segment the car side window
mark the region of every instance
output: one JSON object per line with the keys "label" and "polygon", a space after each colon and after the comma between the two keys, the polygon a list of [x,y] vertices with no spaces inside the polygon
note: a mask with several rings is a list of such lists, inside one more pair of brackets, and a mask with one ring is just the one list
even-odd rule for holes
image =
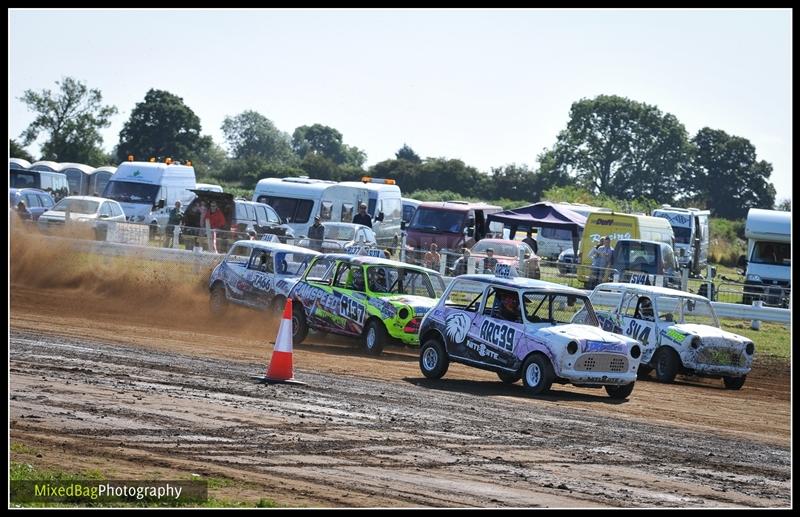
{"label": "car side window", "polygon": [[274,210],[267,206],[265,209],[267,216],[267,221],[271,223],[280,224],[281,224],[281,220],[277,213]]}
{"label": "car side window", "polygon": [[484,284],[466,280],[457,280],[450,290],[444,303],[446,307],[453,308],[470,312],[477,312],[479,304],[484,292]]}
{"label": "car side window", "polygon": [[111,217],[111,212],[110,203],[106,202],[105,202],[101,204],[100,215],[102,216]]}
{"label": "car side window", "polygon": [[625,317],[633,318],[637,316],[635,316],[636,308],[638,300],[638,295],[631,293],[626,293],[623,297],[622,301],[621,310],[621,314]]}
{"label": "car side window", "polygon": [[39,198],[39,196],[34,194],[25,194],[23,197],[28,208],[40,207]]}
{"label": "car side window", "polygon": [[267,250],[254,249],[251,258],[248,268],[254,270],[266,273],[273,273],[273,259],[271,253]]}
{"label": "car side window", "polygon": [[252,248],[248,246],[242,245],[237,245],[232,248],[226,258],[226,262],[231,264],[235,264],[243,266],[247,265],[251,256]]}
{"label": "car side window", "polygon": [[333,285],[340,288],[352,289],[353,279],[351,272],[351,265],[347,263],[341,263],[338,268],[335,277]]}
{"label": "car side window", "polygon": [[267,212],[264,206],[256,205],[255,209],[256,217],[257,224],[261,226],[266,226],[268,222]]}
{"label": "car side window", "polygon": [[111,203],[112,213],[115,216],[123,216],[124,214],[120,206],[116,203]]}
{"label": "car side window", "polygon": [[48,209],[53,207],[54,205],[52,198],[46,195],[40,194],[38,197],[40,201],[42,207],[48,208]]}

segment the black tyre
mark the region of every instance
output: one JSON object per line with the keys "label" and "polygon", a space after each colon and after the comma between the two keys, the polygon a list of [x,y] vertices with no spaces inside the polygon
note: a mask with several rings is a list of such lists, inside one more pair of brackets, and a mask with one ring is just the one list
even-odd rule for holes
{"label": "black tyre", "polygon": [[497,374],[500,381],[506,384],[513,384],[521,379],[521,373],[517,372],[498,371]]}
{"label": "black tyre", "polygon": [[302,306],[298,301],[297,306],[293,307],[292,318],[292,330],[293,344],[296,345],[302,343],[307,336],[309,328],[308,327],[305,314]]}
{"label": "black tyre", "polygon": [[640,364],[637,371],[637,379],[645,379],[649,378],[649,374],[651,373],[653,369],[651,366],[644,364]]}
{"label": "black tyre", "polygon": [[672,349],[668,347],[661,347],[656,351],[656,355],[654,359],[655,365],[656,378],[661,382],[668,383],[672,383],[677,375],[679,367],[679,359],[676,352]]}
{"label": "black tyre", "polygon": [[419,363],[421,372],[429,379],[440,379],[447,372],[449,365],[449,358],[442,343],[438,339],[432,338],[425,341],[425,343],[421,346]]}
{"label": "black tyre", "polygon": [[630,384],[620,386],[614,385],[605,385],[605,389],[610,398],[617,399],[624,399],[628,397],[632,392],[634,388],[635,382],[628,383]]}
{"label": "black tyre", "polygon": [[726,389],[733,390],[737,390],[741,389],[744,384],[746,380],[746,375],[739,377],[734,377],[724,376],[723,381]]}
{"label": "black tyre", "polygon": [[537,395],[548,391],[552,384],[555,375],[552,367],[548,359],[539,353],[528,357],[524,363],[522,369],[522,373],[523,385],[530,394]]}
{"label": "black tyre", "polygon": [[366,352],[371,355],[380,355],[387,341],[387,333],[385,328],[381,322],[376,319],[371,319],[368,323],[363,332],[363,346]]}
{"label": "black tyre", "polygon": [[210,311],[213,317],[218,318],[222,317],[227,311],[229,303],[226,296],[225,288],[221,284],[217,284],[212,289],[210,295]]}

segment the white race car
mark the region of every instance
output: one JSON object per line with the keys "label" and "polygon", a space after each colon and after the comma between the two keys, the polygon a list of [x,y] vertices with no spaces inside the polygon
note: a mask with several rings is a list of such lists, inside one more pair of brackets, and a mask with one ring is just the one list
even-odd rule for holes
{"label": "white race car", "polygon": [[604,329],[632,337],[642,344],[642,360],[638,370],[641,378],[654,370],[659,381],[672,382],[678,373],[723,379],[725,387],[729,389],[741,389],[750,370],[754,355],[754,344],[750,339],[721,329],[717,317],[709,300],[701,296],[672,289],[635,284],[615,283],[605,283],[597,286],[590,296]]}
{"label": "white race car", "polygon": [[588,297],[583,292],[563,285],[523,278],[506,278],[488,275],[462,275],[452,280],[439,302],[423,319],[420,330],[420,368],[425,377],[437,379],[445,374],[451,361],[495,372],[503,383],[512,383],[522,378],[525,389],[535,395],[548,391],[553,382],[589,387],[604,387],[610,397],[623,399],[632,393],[642,349],[634,339],[604,331],[600,326]]}

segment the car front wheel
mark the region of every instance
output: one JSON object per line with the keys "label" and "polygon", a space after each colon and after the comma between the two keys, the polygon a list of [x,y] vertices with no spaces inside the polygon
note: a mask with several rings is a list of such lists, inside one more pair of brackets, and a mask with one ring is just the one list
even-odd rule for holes
{"label": "car front wheel", "polygon": [[447,372],[449,365],[449,359],[441,342],[434,338],[426,340],[420,350],[420,368],[425,377],[432,379],[439,379]]}
{"label": "car front wheel", "polygon": [[655,359],[655,370],[657,379],[661,382],[668,383],[672,383],[674,380],[677,374],[679,366],[679,360],[675,351],[668,347],[663,347],[656,351],[657,355]]}
{"label": "car front wheel", "polygon": [[228,306],[228,301],[226,296],[225,287],[218,285],[212,289],[210,296],[210,309],[212,316],[217,318],[221,317],[226,313]]}
{"label": "car front wheel", "polygon": [[506,384],[513,384],[521,379],[521,374],[517,372],[499,371],[498,370],[497,374],[500,381]]}
{"label": "car front wheel", "polygon": [[724,376],[723,381],[726,389],[734,390],[738,390],[742,388],[746,380],[746,374],[745,376],[737,377]]}
{"label": "car front wheel", "polygon": [[554,373],[551,365],[548,359],[544,355],[536,354],[529,357],[525,362],[522,369],[523,373],[523,383],[527,391],[536,396],[549,390],[552,384],[554,377]]}
{"label": "car front wheel", "polygon": [[364,331],[363,338],[363,344],[366,352],[371,355],[380,355],[385,345],[387,340],[385,327],[383,325],[380,321],[373,319],[369,321],[369,322]]}
{"label": "car front wheel", "polygon": [[628,383],[630,384],[620,386],[614,385],[605,385],[605,389],[610,398],[617,399],[624,399],[628,397],[632,392],[634,388],[635,382]]}
{"label": "car front wheel", "polygon": [[308,327],[303,307],[300,302],[296,302],[297,306],[293,308],[292,315],[292,330],[293,344],[296,345],[301,343],[306,337],[308,333]]}

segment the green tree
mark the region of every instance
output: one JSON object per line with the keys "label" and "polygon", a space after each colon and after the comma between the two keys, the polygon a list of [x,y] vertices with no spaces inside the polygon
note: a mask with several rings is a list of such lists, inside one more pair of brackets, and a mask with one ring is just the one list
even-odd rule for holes
{"label": "green tree", "polygon": [[784,198],[777,203],[774,210],[791,212],[791,207],[792,201],[788,198]]}
{"label": "green tree", "polygon": [[768,181],[772,171],[772,165],[765,161],[757,161],[755,147],[745,138],[729,135],[721,130],[715,130],[705,127],[700,130],[692,140],[695,147],[692,162],[688,170],[688,177],[691,188],[690,193],[697,199],[703,199],[714,216],[733,220],[746,217],[749,208],[772,208],[775,203],[776,192],[774,186]]}
{"label": "green tree", "polygon": [[656,107],[617,96],[600,95],[594,99],[582,99],[572,105],[567,128],[559,134],[554,148],[555,160],[563,172],[574,174],[580,183],[592,192],[622,197],[645,196],[661,202],[670,202],[680,192],[681,178],[689,160],[690,147],[685,127],[672,115],[663,113]]}
{"label": "green tree", "polygon": [[228,158],[224,149],[209,136],[204,136],[203,139],[208,139],[202,145],[193,163],[198,178],[210,178],[221,177],[223,171],[228,162]]}
{"label": "green tree", "polygon": [[9,139],[9,158],[18,158],[26,160],[30,162],[34,162],[35,160],[25,149],[25,148],[18,143],[13,139]]}
{"label": "green tree", "polygon": [[233,158],[238,159],[249,157],[260,157],[267,163],[283,165],[293,165],[298,162],[291,145],[291,140],[288,134],[279,130],[272,121],[255,111],[247,110],[234,117],[226,117],[221,127]]}
{"label": "green tree", "polygon": [[146,94],[143,102],[137,103],[120,134],[120,139],[117,149],[117,159],[124,162],[130,154],[139,160],[146,160],[152,157],[161,160],[168,157],[174,160],[198,162],[198,157],[207,152],[207,147],[212,143],[210,137],[202,137],[200,119],[189,107],[184,104],[183,99],[167,91],[151,89]]}
{"label": "green tree", "polygon": [[42,132],[48,136],[41,149],[42,158],[62,162],[75,162],[93,165],[103,161],[104,155],[101,146],[103,141],[99,129],[110,126],[110,118],[117,113],[117,107],[109,105],[102,105],[102,93],[97,89],[88,89],[86,84],[68,76],[62,81],[55,81],[60,88],[57,94],[48,89],[38,92],[26,90],[20,100],[27,105],[28,109],[37,113],[36,119],[21,133],[22,145],[27,146],[34,142]]}
{"label": "green tree", "polygon": [[348,165],[358,167],[362,167],[368,156],[360,149],[343,144],[343,136],[339,131],[333,128],[319,124],[309,126],[305,125],[295,129],[292,136],[292,148],[298,157],[304,159],[310,155],[322,157],[338,165]]}
{"label": "green tree", "polygon": [[411,147],[404,143],[403,147],[399,149],[396,153],[396,158],[399,160],[406,160],[416,164],[421,164],[422,160],[413,150]]}

